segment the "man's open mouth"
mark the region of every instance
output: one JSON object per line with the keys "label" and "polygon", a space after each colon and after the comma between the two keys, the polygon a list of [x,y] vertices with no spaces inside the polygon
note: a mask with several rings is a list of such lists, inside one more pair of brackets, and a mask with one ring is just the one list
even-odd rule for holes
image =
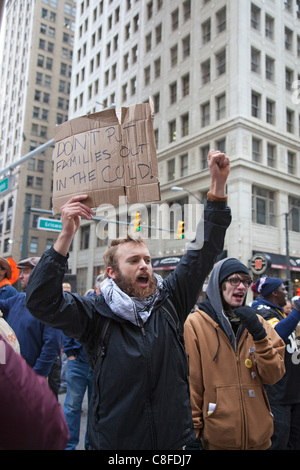
{"label": "man's open mouth", "polygon": [[137,278],[137,284],[141,287],[148,287],[149,281],[149,276],[147,275],[142,275],[138,277]]}
{"label": "man's open mouth", "polygon": [[244,294],[233,294],[233,297],[237,299],[238,300],[240,300],[244,298]]}

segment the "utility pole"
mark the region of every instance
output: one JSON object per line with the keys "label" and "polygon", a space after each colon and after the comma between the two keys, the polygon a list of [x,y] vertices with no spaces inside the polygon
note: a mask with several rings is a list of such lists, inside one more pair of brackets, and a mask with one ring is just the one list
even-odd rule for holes
{"label": "utility pole", "polygon": [[286,241],[286,272],[288,288],[288,295],[289,301],[292,297],[292,287],[291,283],[290,264],[289,245],[289,235],[288,218],[292,209],[287,213],[285,213],[285,221]]}

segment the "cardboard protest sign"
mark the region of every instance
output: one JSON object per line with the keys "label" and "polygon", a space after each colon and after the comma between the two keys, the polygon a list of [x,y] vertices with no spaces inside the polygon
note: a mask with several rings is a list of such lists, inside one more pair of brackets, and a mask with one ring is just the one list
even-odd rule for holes
{"label": "cardboard protest sign", "polygon": [[56,127],[54,133],[55,144],[54,155],[53,198],[53,213],[58,214],[62,205],[66,203],[73,195],[82,194],[88,194],[88,199],[84,201],[89,207],[95,208],[102,204],[118,205],[120,196],[127,196],[127,203],[160,201],[160,193],[156,149],[153,125],[154,114],[152,100],[148,103],[135,105],[121,108],[120,113],[113,109],[108,109],[101,112],[76,118],[66,122]]}

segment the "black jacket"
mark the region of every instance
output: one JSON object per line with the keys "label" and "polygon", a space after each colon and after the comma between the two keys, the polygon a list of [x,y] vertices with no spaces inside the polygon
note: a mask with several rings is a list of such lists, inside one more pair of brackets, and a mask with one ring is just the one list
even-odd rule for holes
{"label": "black jacket", "polygon": [[[186,317],[196,302],[204,281],[218,255],[222,251],[226,229],[231,221],[230,209],[221,203],[210,203],[204,212],[204,246],[200,249],[188,249],[174,271],[163,282],[163,296],[152,312],[142,329],[116,316],[107,305],[102,296],[86,297],[62,291],[62,280],[67,267],[67,258],[59,254],[52,248],[46,251],[31,274],[26,293],[27,307],[34,316],[82,342],[90,352],[96,352],[97,344],[94,340],[94,332],[100,315],[111,318],[110,327],[110,335],[105,354],[100,354],[94,369],[94,380],[93,393],[90,405],[90,423],[89,436],[92,448],[108,450],[179,449],[194,437],[192,417],[190,407],[187,361],[181,333]],[[180,323],[175,325],[171,312],[175,308]],[[190,248],[196,247],[192,241]]]}

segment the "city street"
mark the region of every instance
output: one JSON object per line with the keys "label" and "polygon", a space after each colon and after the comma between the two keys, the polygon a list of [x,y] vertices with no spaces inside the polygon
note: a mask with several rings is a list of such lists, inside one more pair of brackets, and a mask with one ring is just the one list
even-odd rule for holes
{"label": "city street", "polygon": [[[80,434],[80,438],[79,443],[77,447],[77,450],[84,450],[84,443],[86,430],[87,418],[88,407],[87,406],[87,393],[86,393],[83,400],[81,418]],[[63,408],[63,406],[66,394],[65,393],[59,395],[59,402]]]}

